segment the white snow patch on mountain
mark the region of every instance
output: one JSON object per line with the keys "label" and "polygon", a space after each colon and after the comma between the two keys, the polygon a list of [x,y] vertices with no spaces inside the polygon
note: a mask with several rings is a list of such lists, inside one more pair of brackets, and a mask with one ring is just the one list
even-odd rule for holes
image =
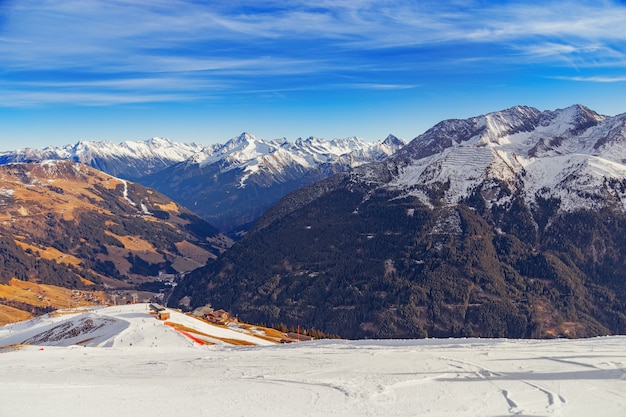
{"label": "white snow patch on mountain", "polygon": [[15,191],[14,189],[0,188],[0,195],[7,197],[9,197],[13,196]]}
{"label": "white snow patch on mountain", "polygon": [[152,213],[150,212],[145,204],[146,203],[141,202],[140,207],[141,205],[141,209],[143,213],[143,214],[148,215],[152,215]]}
{"label": "white snow patch on mountain", "polygon": [[122,181],[123,185],[123,189],[122,194],[123,192],[123,197],[127,202],[133,206],[136,206],[135,202],[130,199],[128,195],[128,185],[127,181],[123,180]]}

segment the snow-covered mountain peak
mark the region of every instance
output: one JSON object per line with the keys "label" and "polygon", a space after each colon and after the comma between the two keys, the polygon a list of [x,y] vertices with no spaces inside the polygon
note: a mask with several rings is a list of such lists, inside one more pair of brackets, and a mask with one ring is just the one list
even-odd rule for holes
{"label": "snow-covered mountain peak", "polygon": [[249,133],[245,132],[240,135],[229,140],[224,145],[220,145],[214,153],[215,157],[230,161],[232,163],[245,162],[273,151],[277,148],[277,145],[269,141],[257,137]]}
{"label": "snow-covered mountain peak", "polygon": [[176,144],[168,138],[154,137],[153,137],[146,141],[146,143],[151,147],[172,146]]}
{"label": "snow-covered mountain peak", "polygon": [[412,141],[399,155],[418,159],[439,153],[448,148],[462,146],[493,146],[497,147],[526,142],[530,139],[536,144],[540,142],[541,138],[549,137],[553,138],[558,137],[562,139],[580,133],[604,120],[606,118],[580,105],[576,105],[561,110],[541,112],[535,108],[526,106],[517,106],[504,110],[466,119],[454,119],[442,121]]}
{"label": "snow-covered mountain peak", "polygon": [[243,132],[243,133],[236,137],[231,138],[223,147],[230,150],[237,148],[242,148],[250,145],[256,142],[263,141],[263,140],[247,132]]}
{"label": "snow-covered mountain peak", "polygon": [[[71,149],[76,151],[83,150],[89,147],[89,145],[93,142],[81,139],[72,146]],[[69,147],[69,145],[65,147]]]}
{"label": "snow-covered mountain peak", "polygon": [[354,166],[381,159],[390,155],[405,144],[400,139],[389,140],[383,144],[379,142],[367,142],[361,138],[351,137],[329,140],[315,137],[299,138],[291,143],[284,138],[273,140],[266,140],[245,132],[240,135],[229,140],[223,145],[215,145],[211,148],[192,156],[186,163],[188,165],[199,164],[201,168],[219,162],[222,172],[238,168],[247,172],[246,178],[256,172],[260,172],[259,168],[266,167],[269,172],[279,173],[289,166],[300,165],[299,171],[311,169],[321,164],[327,164],[348,157],[354,162]]}
{"label": "snow-covered mountain peak", "polygon": [[[438,154],[449,148],[467,145],[487,146],[493,144],[499,144],[502,138],[523,131],[531,130],[538,121],[533,116],[540,112],[534,109],[522,107],[515,107],[511,109],[467,119],[456,119],[444,120],[414,139],[398,153],[398,158],[419,159]],[[526,117],[529,114],[531,118]]]}
{"label": "snow-covered mountain peak", "polygon": [[382,145],[389,146],[391,146],[399,148],[405,145],[404,141],[401,140],[392,134],[389,134],[382,143]]}
{"label": "snow-covered mountain peak", "polygon": [[554,112],[562,117],[569,119],[574,126],[583,125],[592,125],[602,121],[606,119],[606,116],[601,115],[592,110],[585,106],[580,104],[578,104],[562,109],[557,110]]}
{"label": "snow-covered mountain peak", "polygon": [[155,137],[144,141],[127,141],[116,144],[108,141],[98,141],[80,140],[76,144],[59,147],[47,147],[41,150],[29,149],[22,149],[0,153],[0,164],[12,162],[34,162],[53,159],[64,160],[70,160],[86,164],[115,176],[135,179],[142,176],[165,168],[173,164],[181,162],[199,152],[203,151],[203,147],[198,145],[175,142],[168,139]]}
{"label": "snow-covered mountain peak", "polygon": [[595,126],[606,119],[606,116],[602,116],[582,105],[575,105],[562,109],[558,109],[554,111],[547,111],[543,113],[544,119],[542,125],[549,128],[546,132],[563,135],[576,135],[581,133],[591,127]]}
{"label": "snow-covered mountain peak", "polygon": [[490,113],[482,117],[478,117],[476,122],[481,131],[477,143],[488,146],[496,145],[501,145],[504,141],[508,141],[510,136],[520,133],[533,131],[539,123],[541,118],[541,112],[535,108],[523,106],[516,106],[503,111]]}
{"label": "snow-covered mountain peak", "polygon": [[[542,112],[534,108],[517,106],[510,109],[464,120],[451,120],[443,121],[415,139],[400,151],[393,160],[398,165],[398,175],[389,183],[390,188],[407,190],[408,194],[417,196],[429,205],[436,204],[429,196],[435,188],[445,196],[439,203],[454,205],[476,192],[481,192],[489,204],[506,204],[512,194],[522,195],[529,206],[533,206],[537,195],[549,195],[560,200],[562,209],[567,210],[604,204],[615,204],[626,209],[626,191],[621,184],[626,183],[626,116],[605,117],[579,104],[563,109]],[[500,189],[505,183],[507,191],[503,193],[486,191],[494,184]]]}
{"label": "snow-covered mountain peak", "polygon": [[213,153],[209,149],[205,149],[204,151],[198,152],[194,154],[184,162],[185,166],[190,166],[204,164],[202,163],[210,157],[211,157]]}

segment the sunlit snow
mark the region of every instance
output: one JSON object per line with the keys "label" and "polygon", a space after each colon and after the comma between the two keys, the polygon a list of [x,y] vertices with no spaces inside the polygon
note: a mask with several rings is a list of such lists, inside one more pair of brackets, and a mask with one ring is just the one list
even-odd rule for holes
{"label": "sunlit snow", "polygon": [[306,139],[298,139],[294,142],[290,142],[284,139],[266,140],[247,133],[243,133],[239,136],[231,139],[223,145],[215,145],[195,155],[188,160],[188,164],[198,164],[201,168],[212,164],[219,163],[221,172],[237,169],[244,171],[239,180],[240,186],[245,187],[247,182],[250,177],[264,170],[278,176],[285,173],[289,168],[299,171],[306,171],[325,164],[340,162],[353,168],[369,162],[385,159],[401,146],[402,142],[393,143],[387,142],[367,142],[362,139],[353,137],[329,140],[311,137]]}
{"label": "sunlit snow", "polygon": [[[25,336],[32,338],[64,323],[71,323],[75,331],[67,334],[80,338],[81,327],[91,339],[79,345],[10,347],[0,348],[0,416],[6,416],[177,416],[181,415],[254,416],[508,416],[626,416],[626,337],[609,337],[575,340],[438,339],[412,340],[315,341],[282,345],[237,347],[225,345],[199,346],[149,314],[145,304],[71,313],[0,327],[0,346],[21,342]],[[194,326],[194,319],[172,310],[172,321]],[[238,337],[236,330],[222,327],[218,330]]]}

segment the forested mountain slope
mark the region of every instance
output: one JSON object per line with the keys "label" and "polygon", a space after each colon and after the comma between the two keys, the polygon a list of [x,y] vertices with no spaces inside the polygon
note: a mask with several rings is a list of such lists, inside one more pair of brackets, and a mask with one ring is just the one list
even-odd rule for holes
{"label": "forested mountain slope", "polygon": [[177,288],[174,301],[190,295],[192,306],[210,303],[251,322],[299,324],[348,337],[488,336],[493,337],[575,337],[626,332],[626,165],[626,115],[607,118],[579,105],[545,113],[529,107],[518,107],[465,120],[446,120],[419,136],[386,162],[367,165],[293,192],[265,214],[247,236],[213,264],[195,271]]}

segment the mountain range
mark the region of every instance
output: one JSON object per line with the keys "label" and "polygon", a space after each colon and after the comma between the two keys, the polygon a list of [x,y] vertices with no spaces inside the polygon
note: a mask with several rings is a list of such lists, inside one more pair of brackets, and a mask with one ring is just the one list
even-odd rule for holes
{"label": "mountain range", "polygon": [[159,171],[193,156],[196,152],[201,152],[204,147],[194,144],[187,144],[156,137],[142,142],[136,141],[128,141],[117,144],[107,141],[90,141],[82,140],[73,145],[68,145],[60,147],[47,147],[43,149],[26,148],[9,151],[0,152],[0,165],[9,163],[22,162],[40,162],[48,160],[69,160],[87,165],[114,176],[126,179],[133,180],[154,172]]}
{"label": "mountain range", "polygon": [[84,141],[62,147],[50,147],[39,150],[30,148],[0,153],[0,164],[15,162],[39,162],[47,160],[69,160],[86,164],[116,177],[134,180],[165,194],[190,209],[221,230],[235,237],[240,232],[245,232],[262,213],[290,191],[330,176],[338,172],[344,172],[366,163],[383,160],[404,145],[403,141],[391,135],[381,142],[368,142],[355,137],[330,140],[315,138],[301,139],[291,142],[284,139],[264,140],[246,132],[222,144],[205,146],[176,142],[156,137],[143,142],[128,141],[118,144],[108,142]]}
{"label": "mountain range", "polygon": [[626,201],[626,115],[605,117],[579,104],[565,109],[546,111],[521,106],[464,120],[447,120],[439,123],[382,162],[364,165],[292,192],[265,213],[246,237],[213,263],[194,271],[176,290],[173,300],[190,297],[192,306],[210,303],[251,322],[300,324],[349,337],[489,336],[494,337],[575,337],[626,332]]}
{"label": "mountain range", "polygon": [[[210,304],[249,322],[284,327],[300,326],[346,337],[574,337],[626,333],[626,114],[608,118],[580,105],[550,112],[522,106],[462,120],[444,120],[407,144],[392,136],[381,142],[367,143],[355,138],[328,141],[320,139],[266,141],[245,133],[219,146],[181,145],[192,154],[186,157],[175,142],[154,140],[146,142],[163,147],[159,153],[173,155],[166,167],[138,180],[179,198],[175,202],[156,191],[73,162],[7,163],[21,152],[3,153],[1,195],[4,283],[12,278],[77,287],[146,282],[158,272],[179,272],[187,274],[170,297],[170,305],[189,309]],[[247,231],[236,245],[205,219],[209,218],[231,234]],[[178,204],[202,214],[204,221]],[[149,155],[145,166],[157,167]]]}
{"label": "mountain range", "polygon": [[381,142],[368,142],[355,137],[330,140],[315,138],[301,139],[291,142],[282,139],[269,141],[244,133],[220,146],[208,147],[187,160],[148,176],[138,179],[141,183],[160,191],[186,206],[224,232],[236,236],[238,232],[244,232],[270,207],[289,192],[341,172],[347,172],[363,164],[384,160],[403,146],[404,142],[391,135]]}

